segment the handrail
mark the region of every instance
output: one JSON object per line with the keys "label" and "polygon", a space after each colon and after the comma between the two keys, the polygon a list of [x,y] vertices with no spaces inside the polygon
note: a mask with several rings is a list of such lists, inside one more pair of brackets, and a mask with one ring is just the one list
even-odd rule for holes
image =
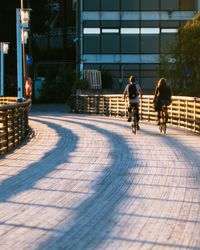
{"label": "handrail", "polygon": [[18,102],[17,98],[15,97],[0,97],[0,154],[2,154],[14,148],[19,144],[26,138],[29,133],[28,116],[29,109],[31,104],[31,100],[23,100],[22,102]]}
{"label": "handrail", "polygon": [[[123,95],[114,95],[79,95],[73,96],[73,108],[74,112],[80,113],[97,114],[109,116],[126,117],[128,113],[127,107],[127,103],[128,102],[124,101]],[[171,125],[191,130],[195,132],[200,133],[200,98],[195,97],[177,96],[172,96],[172,103],[168,109],[169,115],[169,119],[168,121]],[[153,108],[153,95],[143,95],[140,104],[140,115],[141,119],[151,122],[155,122],[157,118],[157,115]]]}

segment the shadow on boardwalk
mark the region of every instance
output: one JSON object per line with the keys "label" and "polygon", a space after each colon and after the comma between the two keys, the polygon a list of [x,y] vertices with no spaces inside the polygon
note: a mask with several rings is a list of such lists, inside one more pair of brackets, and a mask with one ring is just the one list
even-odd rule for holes
{"label": "shadow on boardwalk", "polygon": [[[96,179],[91,180],[90,190],[77,190],[77,194],[81,191],[87,195],[77,203],[77,206],[72,206],[70,199],[58,205],[45,204],[34,204],[46,208],[57,208],[58,212],[71,210],[72,217],[63,217],[63,221],[59,221],[54,227],[46,226],[41,226],[42,222],[28,229],[43,230],[43,237],[38,236],[37,241],[28,244],[28,249],[115,249],[142,249],[142,247],[160,249],[200,249],[197,239],[190,242],[186,240],[184,231],[187,227],[188,237],[192,237],[191,232],[196,229],[195,236],[200,232],[200,202],[198,197],[199,191],[199,164],[199,151],[192,147],[192,143],[181,135],[176,138],[172,136],[165,137],[155,136],[155,131],[150,129],[149,125],[144,125],[139,135],[133,139],[127,132],[129,124],[111,118],[107,118],[65,114],[65,109],[59,110],[55,107],[48,114],[45,109],[32,110],[32,116],[31,120],[37,124],[41,123],[55,133],[58,139],[54,147],[49,149],[41,159],[29,165],[1,183],[1,203],[15,203],[10,199],[19,194],[35,188],[35,184],[44,179],[51,173],[61,170],[65,170],[67,175],[62,175],[63,179],[74,179],[67,170],[74,171],[75,185],[79,186],[82,181],[88,181],[91,172],[99,172]],[[67,187],[61,194],[66,197],[71,193],[76,193]],[[157,152],[155,146],[159,143],[161,151]],[[16,161],[21,160],[20,155],[16,154]],[[47,136],[49,131],[44,131],[41,135]],[[90,153],[89,159],[80,153],[86,154]],[[82,172],[83,176],[76,175],[75,172]],[[76,154],[74,163],[71,154]],[[23,224],[17,226],[23,228]]]}

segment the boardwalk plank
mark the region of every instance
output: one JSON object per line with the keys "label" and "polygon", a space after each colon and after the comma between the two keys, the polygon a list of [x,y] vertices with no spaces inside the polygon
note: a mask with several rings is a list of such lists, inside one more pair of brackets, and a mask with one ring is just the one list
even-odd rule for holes
{"label": "boardwalk plank", "polygon": [[78,249],[106,249],[110,250],[117,249],[200,249],[200,158],[199,135],[169,126],[166,136],[159,134],[158,128],[153,124],[141,122],[141,129],[136,136],[132,135],[130,125],[124,119],[100,116],[78,115],[67,113],[54,107],[49,113],[47,109],[36,109],[31,112],[30,123],[35,132],[35,136],[27,143],[1,159],[0,166],[0,250],[6,250],[14,248],[18,250],[27,249],[41,250],[46,249]]}

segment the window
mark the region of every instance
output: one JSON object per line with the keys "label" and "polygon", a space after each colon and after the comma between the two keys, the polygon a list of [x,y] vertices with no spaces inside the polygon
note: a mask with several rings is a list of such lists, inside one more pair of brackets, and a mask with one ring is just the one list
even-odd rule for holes
{"label": "window", "polygon": [[121,38],[121,53],[128,54],[135,54],[133,53],[138,54],[139,52],[139,36],[137,35],[122,35]]}
{"label": "window", "polygon": [[[152,11],[158,11],[159,9],[159,0],[140,0],[141,2],[141,10]],[[164,0],[167,1],[169,0]]]}
{"label": "window", "polygon": [[135,1],[131,0],[122,0],[121,3],[121,10],[124,11],[130,11],[139,10],[139,0],[133,0]]}
{"label": "window", "polygon": [[118,34],[102,34],[101,37],[101,42],[102,40],[101,47],[102,45],[101,49],[102,51],[100,52],[107,54],[111,54],[120,53],[120,39]]}
{"label": "window", "polygon": [[[161,0],[161,10],[179,10],[179,0]],[[189,1],[191,0],[186,0]]]}
{"label": "window", "polygon": [[102,31],[102,33],[119,33],[119,29],[109,28],[103,28]]}
{"label": "window", "polygon": [[160,30],[159,28],[141,28],[141,34],[159,34]]}
{"label": "window", "polygon": [[100,27],[100,21],[96,21],[92,20],[93,21],[84,21],[83,24],[84,27],[89,27],[90,28],[94,27],[97,28],[95,27]]}
{"label": "window", "polygon": [[170,45],[174,42],[175,42],[176,36],[176,34],[172,34],[172,33],[170,34],[161,34],[161,53],[168,53],[170,49]]}
{"label": "window", "polygon": [[178,29],[170,28],[163,28],[162,30],[161,28],[161,33],[178,33]]}
{"label": "window", "polygon": [[85,35],[83,40],[83,44],[84,54],[93,54],[93,53],[95,54],[100,53],[100,36],[96,35]]}
{"label": "window", "polygon": [[147,54],[159,53],[159,35],[141,35],[141,52],[142,54],[149,53]]}
{"label": "window", "polygon": [[100,64],[94,64],[96,63],[91,64],[87,63],[89,64],[85,63],[84,65],[84,69],[93,69],[100,70]]}
{"label": "window", "polygon": [[167,28],[171,27],[175,28],[179,28],[179,22],[177,21],[161,21],[160,24],[161,27],[166,27]]}
{"label": "window", "polygon": [[85,11],[89,11],[100,10],[100,0],[83,0],[83,10]]}
{"label": "window", "polygon": [[111,11],[119,11],[120,9],[120,0],[101,0],[101,10],[104,11],[110,10]]}
{"label": "window", "polygon": [[101,27],[103,28],[107,28],[110,27],[108,28],[114,27],[112,28],[119,27],[120,26],[120,22],[118,21],[113,21],[115,20],[111,21],[107,21],[103,20],[101,22]]}
{"label": "window", "polygon": [[196,10],[195,9],[195,0],[181,0],[180,3],[181,1],[180,6],[181,4],[181,10],[186,11]]}
{"label": "window", "polygon": [[138,28],[121,28],[121,34],[139,34],[140,33],[140,29]]}
{"label": "window", "polygon": [[84,34],[100,34],[100,28],[84,28],[83,31]]}
{"label": "window", "polygon": [[140,26],[143,27],[159,27],[159,21],[154,21],[150,20],[146,21],[142,20]]}
{"label": "window", "polygon": [[140,22],[138,21],[134,21],[128,20],[130,21],[125,21],[121,20],[121,27],[131,27],[129,28],[135,27],[139,27],[140,26]]}

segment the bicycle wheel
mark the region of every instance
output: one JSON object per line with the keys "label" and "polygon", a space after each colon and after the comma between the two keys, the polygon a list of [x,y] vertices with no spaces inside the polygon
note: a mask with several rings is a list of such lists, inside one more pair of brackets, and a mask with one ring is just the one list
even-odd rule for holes
{"label": "bicycle wheel", "polygon": [[160,133],[162,133],[163,129],[163,124],[161,122],[159,126]]}
{"label": "bicycle wheel", "polygon": [[132,133],[135,134],[136,134],[136,127],[134,122],[133,120],[131,125],[132,129]]}
{"label": "bicycle wheel", "polygon": [[136,134],[137,128],[137,120],[135,116],[135,114],[132,118],[131,126],[132,128],[132,133],[135,134]]}
{"label": "bicycle wheel", "polygon": [[166,123],[163,123],[163,129],[162,129],[164,134],[166,134]]}
{"label": "bicycle wheel", "polygon": [[165,111],[163,113],[163,133],[166,134],[167,124],[167,122],[168,116],[166,108]]}
{"label": "bicycle wheel", "polygon": [[166,112],[162,111],[162,115],[160,125],[159,127],[160,133],[166,134],[166,127],[167,129],[166,122],[167,116]]}

